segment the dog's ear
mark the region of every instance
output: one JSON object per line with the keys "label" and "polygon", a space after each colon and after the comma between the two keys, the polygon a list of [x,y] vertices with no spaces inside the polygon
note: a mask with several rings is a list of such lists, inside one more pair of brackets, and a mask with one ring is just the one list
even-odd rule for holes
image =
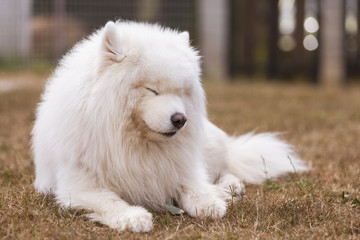
{"label": "dog's ear", "polygon": [[189,37],[189,33],[186,31],[183,32],[178,35],[187,43],[189,43],[190,39]]}
{"label": "dog's ear", "polygon": [[125,59],[126,55],[122,52],[121,48],[120,37],[118,33],[117,28],[114,22],[110,21],[108,21],[104,28],[102,43],[103,44],[102,49],[104,56],[104,57],[113,62],[117,62],[119,63],[123,61]]}

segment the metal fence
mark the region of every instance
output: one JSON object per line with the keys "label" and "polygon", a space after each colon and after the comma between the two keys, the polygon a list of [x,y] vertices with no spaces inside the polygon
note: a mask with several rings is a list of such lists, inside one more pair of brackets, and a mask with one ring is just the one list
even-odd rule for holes
{"label": "metal fence", "polygon": [[[326,25],[330,27],[330,35],[335,32],[340,42],[336,45],[338,58],[345,66],[347,75],[360,76],[360,34],[359,30],[360,16],[360,0],[195,0],[48,0],[0,0],[0,64],[3,59],[49,60],[53,62],[66,52],[73,44],[104,24],[109,20],[121,19],[154,22],[177,29],[189,31],[193,44],[198,46],[204,58],[204,69],[213,76],[220,77],[246,75],[258,75],[273,78],[304,75],[316,80],[322,60],[321,52],[333,52],[335,47],[324,48],[325,43],[335,43],[326,37]],[[335,25],[328,24],[334,17],[321,21],[328,11],[331,16],[338,16]],[[340,8],[330,7],[335,3],[340,3]]]}
{"label": "metal fence", "polygon": [[104,24],[109,20],[123,19],[140,21],[157,22],[164,24],[168,26],[182,29],[186,29],[192,33],[195,33],[195,2],[191,0],[169,0],[165,1],[153,0],[104,0],[100,1],[88,0],[70,0],[72,1],[58,0],[51,1],[47,0],[33,0],[33,16],[31,20],[32,28],[32,46],[31,57],[37,59],[42,58],[53,59],[62,55],[64,51],[70,47],[77,41]]}
{"label": "metal fence", "polygon": [[[106,0],[99,1],[92,0],[0,0],[0,38],[0,68],[2,60],[20,59],[28,62],[39,61],[47,61],[54,62],[78,41],[110,20],[125,20],[144,21],[152,23],[156,23],[180,30],[185,30],[189,32],[193,44],[199,47],[199,34],[207,41],[212,43],[201,44],[204,48],[201,54],[206,55],[207,50],[212,57],[208,57],[204,67],[213,76],[218,75],[220,79],[225,76],[227,62],[229,17],[228,10],[230,0],[221,1],[215,0]],[[207,63],[213,64],[209,68]]]}

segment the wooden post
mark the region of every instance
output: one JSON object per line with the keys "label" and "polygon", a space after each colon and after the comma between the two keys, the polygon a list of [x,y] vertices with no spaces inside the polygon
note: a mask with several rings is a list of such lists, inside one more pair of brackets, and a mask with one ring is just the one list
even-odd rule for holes
{"label": "wooden post", "polygon": [[321,0],[321,29],[320,56],[319,77],[319,81],[321,85],[328,86],[338,86],[344,83],[345,79],[345,69],[344,46],[344,1],[338,0]]}
{"label": "wooden post", "polygon": [[0,57],[9,58],[24,58],[28,57],[30,53],[31,38],[30,23],[31,25],[30,16],[31,18],[32,0],[1,0],[0,3]]}
{"label": "wooden post", "polygon": [[157,17],[159,13],[160,5],[160,0],[141,0],[139,6],[139,16],[141,21],[144,21],[153,22],[157,20]]}
{"label": "wooden post", "polygon": [[296,0],[296,23],[295,32],[294,34],[296,42],[296,46],[294,50],[294,54],[295,56],[294,60],[296,72],[298,74],[303,74],[304,66],[304,49],[303,45],[304,35],[304,28],[305,6],[305,0]]}
{"label": "wooden post", "polygon": [[66,0],[55,0],[54,3],[55,26],[54,31],[55,40],[54,47],[54,54],[56,59],[60,58],[64,53],[66,49],[65,50],[66,46],[65,40],[66,38],[65,33],[66,35],[65,27],[66,7]]}
{"label": "wooden post", "polygon": [[224,81],[228,79],[228,72],[229,66],[228,59],[229,25],[229,0],[199,0],[197,5],[199,24],[199,31],[200,49],[203,56],[203,61],[205,73],[205,76],[210,79],[214,79],[220,81]]}
{"label": "wooden post", "polygon": [[278,22],[279,15],[278,4],[278,0],[270,0],[269,2],[270,6],[269,17],[269,30],[268,34],[269,38],[268,40],[268,44],[269,54],[268,52],[267,75],[268,79],[273,80],[274,80],[278,73],[278,52],[279,24],[279,20]]}
{"label": "wooden post", "polygon": [[357,34],[357,61],[356,65],[357,69],[360,69],[360,1],[357,1],[357,23],[358,27]]}
{"label": "wooden post", "polygon": [[243,22],[242,26],[244,30],[243,32],[244,34],[244,43],[243,47],[244,57],[244,72],[248,75],[250,76],[254,74],[255,70],[254,52],[255,48],[255,41],[256,15],[255,17],[256,2],[253,0],[245,0],[244,3]]}

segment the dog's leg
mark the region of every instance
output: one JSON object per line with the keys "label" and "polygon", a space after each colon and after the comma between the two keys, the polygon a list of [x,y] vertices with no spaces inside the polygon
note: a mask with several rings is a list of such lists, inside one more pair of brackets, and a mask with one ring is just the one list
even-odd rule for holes
{"label": "dog's leg", "polygon": [[142,207],[138,206],[131,206],[123,200],[115,193],[109,190],[92,188],[87,187],[82,189],[77,186],[76,189],[71,187],[57,191],[56,194],[57,201],[63,206],[79,209],[86,209],[94,212],[87,215],[91,220],[96,221],[109,226],[120,231],[127,229],[136,232],[149,232],[152,228],[152,214]]}
{"label": "dog's leg", "polygon": [[182,185],[180,195],[180,205],[190,216],[203,218],[204,217],[221,218],[225,215],[226,211],[226,203],[223,198],[224,198],[223,193],[214,185],[206,183],[202,183],[200,184]]}
{"label": "dog's leg", "polygon": [[230,173],[224,173],[219,177],[218,181],[218,185],[226,191],[230,196],[230,197],[233,195],[240,195],[240,194],[245,192],[245,190],[244,186],[239,178],[234,175]]}

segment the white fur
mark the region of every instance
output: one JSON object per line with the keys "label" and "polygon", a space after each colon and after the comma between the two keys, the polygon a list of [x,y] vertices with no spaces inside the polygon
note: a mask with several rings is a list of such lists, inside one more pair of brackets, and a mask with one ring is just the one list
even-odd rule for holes
{"label": "white fur", "polygon": [[[242,191],[241,181],[260,183],[266,177],[274,177],[294,169],[287,157],[293,153],[292,148],[272,134],[247,135],[237,138],[230,137],[207,120],[204,95],[200,80],[199,54],[190,46],[188,32],[181,33],[154,25],[130,22],[109,22],[106,26],[78,44],[63,58],[54,74],[49,80],[37,110],[36,119],[32,133],[32,145],[36,170],[35,188],[42,193],[54,193],[59,204],[64,206],[91,210],[90,218],[119,230],[129,229],[135,232],[146,232],[152,230],[152,216],[145,208],[163,210],[165,205],[177,202],[190,216],[222,218],[226,212],[224,190],[231,188],[238,194]],[[176,113],[184,114],[188,120],[179,131],[171,122],[171,116]],[[294,154],[291,160],[297,171],[306,170],[305,164]],[[176,132],[172,137],[163,135]],[[264,166],[264,158],[267,175]]]}

